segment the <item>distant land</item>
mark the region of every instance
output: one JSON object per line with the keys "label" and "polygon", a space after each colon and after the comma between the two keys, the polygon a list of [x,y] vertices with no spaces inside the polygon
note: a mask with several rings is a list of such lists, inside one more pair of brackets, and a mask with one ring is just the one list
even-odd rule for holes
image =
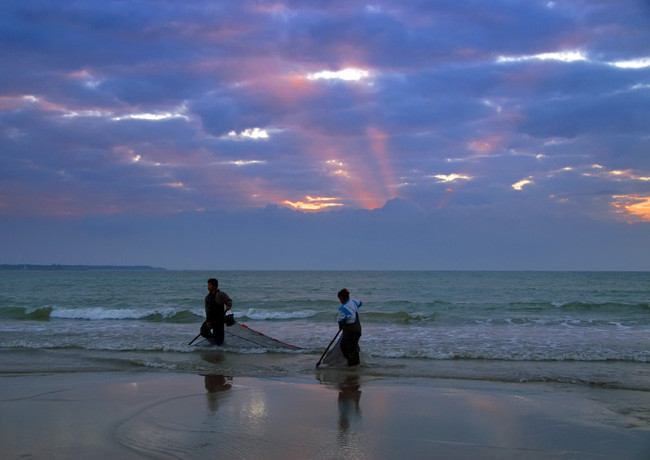
{"label": "distant land", "polygon": [[66,265],[56,264],[46,265],[24,264],[0,264],[0,270],[135,270],[143,271],[148,270],[166,270],[163,268],[159,268],[145,265],[131,266],[109,265]]}

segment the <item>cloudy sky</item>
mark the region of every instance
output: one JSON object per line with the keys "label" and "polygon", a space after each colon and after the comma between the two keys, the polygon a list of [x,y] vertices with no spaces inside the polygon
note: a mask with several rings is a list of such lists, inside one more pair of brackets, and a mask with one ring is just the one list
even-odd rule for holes
{"label": "cloudy sky", "polygon": [[644,0],[567,0],[293,1],[5,0],[0,7],[0,263],[146,264],[171,268],[244,269],[493,269],[650,270],[650,3]]}

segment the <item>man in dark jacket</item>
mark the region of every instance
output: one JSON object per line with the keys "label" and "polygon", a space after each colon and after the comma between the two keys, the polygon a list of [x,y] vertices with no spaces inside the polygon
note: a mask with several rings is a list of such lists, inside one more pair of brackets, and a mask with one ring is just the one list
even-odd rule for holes
{"label": "man in dark jacket", "polygon": [[226,293],[218,289],[218,279],[210,278],[207,283],[209,293],[205,298],[205,304],[206,320],[201,327],[201,336],[208,338],[214,338],[217,345],[222,345],[224,341],[224,318],[225,312],[231,309],[232,305],[232,301]]}

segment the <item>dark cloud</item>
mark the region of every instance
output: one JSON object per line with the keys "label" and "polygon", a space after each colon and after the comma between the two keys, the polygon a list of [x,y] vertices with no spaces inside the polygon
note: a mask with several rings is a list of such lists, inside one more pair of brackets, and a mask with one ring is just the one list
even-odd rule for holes
{"label": "dark cloud", "polygon": [[647,109],[650,103],[650,91],[626,91],[620,93],[597,95],[582,94],[570,97],[570,103],[564,97],[560,100],[548,100],[529,107],[525,113],[521,126],[522,130],[536,137],[551,138],[556,137],[573,138],[581,135],[598,134],[624,134],[642,135],[650,131],[650,120],[647,116]]}
{"label": "dark cloud", "polygon": [[[649,236],[642,226],[619,223],[599,224],[594,232],[596,221],[567,217],[559,218],[525,210],[525,205],[518,206],[517,213],[485,207],[446,209],[426,214],[406,203],[388,203],[383,209],[374,211],[343,211],[306,215],[274,207],[246,212],[194,213],[141,217],[134,216],[90,217],[70,221],[11,218],[0,222],[0,232],[12,235],[12,245],[5,239],[0,248],[9,263],[103,263],[118,264],[143,263],[179,269],[303,269],[316,267],[327,269],[548,269],[581,270],[626,269],[647,270]],[[37,230],[43,224],[48,224],[48,233]],[[220,255],[217,261],[213,256],[216,249]],[[405,225],[410,221],[417,225]]]}

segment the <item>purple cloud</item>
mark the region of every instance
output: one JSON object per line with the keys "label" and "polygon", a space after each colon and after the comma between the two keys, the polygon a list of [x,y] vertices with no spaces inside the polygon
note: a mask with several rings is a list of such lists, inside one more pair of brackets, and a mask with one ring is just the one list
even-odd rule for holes
{"label": "purple cloud", "polygon": [[[399,197],[428,216],[439,216],[448,209],[455,225],[472,225],[453,216],[469,216],[477,209],[500,220],[529,213],[560,219],[569,215],[591,221],[647,227],[650,217],[644,203],[650,200],[647,110],[650,92],[648,5],[634,0],[497,2],[313,2],[161,3],[144,0],[131,2],[61,2],[29,0],[3,2],[0,26],[0,217],[67,218],[191,215],[198,219],[216,211],[256,213],[260,221],[274,217],[264,207],[279,206],[287,219],[335,222],[361,210],[381,209]],[[300,210],[322,211],[322,216],[305,216]],[[418,241],[412,234],[396,233],[395,237]]]}

